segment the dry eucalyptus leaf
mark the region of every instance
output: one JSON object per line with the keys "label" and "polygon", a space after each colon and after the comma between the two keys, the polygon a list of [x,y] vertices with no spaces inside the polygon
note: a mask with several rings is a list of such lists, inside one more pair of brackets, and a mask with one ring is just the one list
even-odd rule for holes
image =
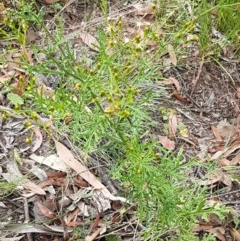
{"label": "dry eucalyptus leaf", "polygon": [[13,71],[10,71],[4,75],[0,76],[0,86],[1,88],[3,84],[8,81],[15,77],[16,72],[12,70]]}
{"label": "dry eucalyptus leaf", "polygon": [[149,14],[153,15],[154,13],[153,9],[150,4],[144,4],[138,3],[131,6],[135,9],[134,13],[137,15],[142,16],[149,15]]}
{"label": "dry eucalyptus leaf", "polygon": [[237,134],[237,132],[236,127],[233,126],[225,120],[224,121],[220,121],[218,125],[217,124],[217,129],[222,138],[226,140],[230,138],[234,138]]}
{"label": "dry eucalyptus leaf", "polygon": [[85,238],[85,241],[91,241],[95,240],[95,239],[99,234],[103,234],[106,230],[106,229],[105,225],[95,230],[91,235],[87,235]]}
{"label": "dry eucalyptus leaf", "polygon": [[[18,241],[23,240],[21,239],[25,236],[24,235],[18,236],[17,237],[5,238],[5,234],[3,238],[3,236],[0,236],[0,241]],[[0,16],[1,18],[1,14]]]}
{"label": "dry eucalyptus leaf", "polygon": [[230,228],[230,233],[232,237],[235,241],[240,241],[240,231],[239,230],[231,229]]}
{"label": "dry eucalyptus leaf", "polygon": [[107,198],[111,200],[119,200],[125,202],[126,202],[126,199],[121,197],[117,197],[111,194],[107,188],[87,169],[83,164],[81,164],[79,160],[75,159],[74,155],[72,154],[70,150],[61,143],[54,139],[55,144],[58,156],[60,157],[62,161],[74,170],[86,181],[98,191],[103,194],[105,198]]}
{"label": "dry eucalyptus leaf", "polygon": [[158,138],[161,145],[168,150],[174,150],[175,148],[175,143],[167,138],[166,136],[162,136],[158,135]]}
{"label": "dry eucalyptus leaf", "polygon": [[10,161],[9,159],[7,166],[8,173],[2,173],[2,175],[4,178],[6,180],[10,182],[16,182],[20,188],[20,186],[21,186],[30,190],[32,193],[42,195],[46,195],[45,191],[40,187],[35,184],[22,175],[18,168],[17,163],[14,161]]}
{"label": "dry eucalyptus leaf", "polygon": [[175,136],[177,131],[178,125],[177,116],[175,114],[171,113],[170,112],[169,119],[169,129],[168,133],[170,138],[176,137]]}
{"label": "dry eucalyptus leaf", "polygon": [[97,52],[99,52],[99,43],[96,38],[91,35],[92,34],[86,33],[79,33],[79,36],[83,42],[84,43],[93,50]]}
{"label": "dry eucalyptus leaf", "polygon": [[38,86],[38,90],[37,88],[39,94],[44,96],[45,97],[54,97],[54,95],[55,91],[51,88],[47,86],[43,83],[42,83]]}
{"label": "dry eucalyptus leaf", "polygon": [[41,164],[43,164],[55,170],[66,172],[67,170],[66,164],[65,164],[63,160],[56,155],[53,154],[46,157],[40,156],[38,156],[34,154],[33,154],[29,157],[33,160]]}
{"label": "dry eucalyptus leaf", "polygon": [[34,145],[31,150],[32,152],[32,153],[39,149],[42,143],[43,139],[41,132],[39,128],[37,128],[33,131],[35,132],[36,139],[35,137]]}
{"label": "dry eucalyptus leaf", "polygon": [[221,135],[218,130],[217,127],[216,127],[212,125],[211,128],[214,135],[217,141],[222,142],[222,138]]}
{"label": "dry eucalyptus leaf", "polygon": [[51,5],[49,4],[54,4],[58,2],[61,2],[63,0],[43,0],[45,3]]}

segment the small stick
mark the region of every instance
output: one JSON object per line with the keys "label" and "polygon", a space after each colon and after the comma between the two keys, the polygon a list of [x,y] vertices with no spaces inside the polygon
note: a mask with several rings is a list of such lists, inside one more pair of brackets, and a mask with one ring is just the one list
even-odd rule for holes
{"label": "small stick", "polygon": [[193,79],[193,84],[191,94],[191,97],[194,92],[195,92],[198,82],[199,79],[202,71],[202,69],[204,62],[204,56],[203,56],[201,61],[200,64],[196,78]]}
{"label": "small stick", "polygon": [[[24,203],[24,207],[25,219],[25,223],[29,223],[30,219],[29,212],[28,202],[26,197],[23,198]],[[27,240],[29,241],[33,241],[32,233],[27,233]]]}

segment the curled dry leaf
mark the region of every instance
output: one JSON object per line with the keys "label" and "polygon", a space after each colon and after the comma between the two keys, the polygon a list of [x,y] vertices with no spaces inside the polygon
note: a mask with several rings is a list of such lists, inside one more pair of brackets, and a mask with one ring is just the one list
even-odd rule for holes
{"label": "curled dry leaf", "polygon": [[81,211],[79,207],[77,207],[74,211],[70,212],[64,219],[65,222],[67,226],[72,227],[73,223],[71,222],[76,221],[78,215]]}
{"label": "curled dry leaf", "polygon": [[174,98],[181,102],[185,104],[189,103],[189,101],[185,98],[181,96],[177,90],[174,90],[172,94],[174,96],[172,97],[176,97]]}
{"label": "curled dry leaf", "polygon": [[166,136],[162,136],[158,135],[158,138],[161,145],[168,150],[174,150],[175,148],[175,143],[167,138]]}
{"label": "curled dry leaf", "polygon": [[33,207],[35,217],[37,220],[38,221],[47,221],[47,219],[53,219],[55,216],[54,212],[53,212],[47,207],[43,204],[38,201],[34,203],[34,209]]}
{"label": "curled dry leaf", "polygon": [[178,92],[182,91],[181,90],[181,87],[179,82],[176,78],[170,77],[167,79],[171,82],[173,83],[171,84],[174,84]]}

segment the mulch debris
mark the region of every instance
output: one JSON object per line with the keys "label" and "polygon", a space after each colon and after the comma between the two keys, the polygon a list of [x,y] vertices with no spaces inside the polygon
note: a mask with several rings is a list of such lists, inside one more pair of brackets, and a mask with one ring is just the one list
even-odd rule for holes
{"label": "mulch debris", "polygon": [[[0,238],[7,237],[13,240],[75,240],[83,238],[88,241],[96,239],[101,240],[105,237],[113,235],[125,240],[143,240],[139,235],[144,228],[135,215],[137,207],[124,198],[118,196],[119,187],[115,185],[107,174],[107,167],[99,168],[99,161],[90,156],[90,168],[86,167],[82,161],[82,152],[66,138],[56,134],[51,124],[51,120],[38,116],[27,126],[30,117],[18,114],[8,106],[3,94],[0,100],[1,121],[0,148],[0,185],[17,185],[17,189],[12,193],[1,193],[0,210]],[[205,59],[195,55],[183,60],[179,67],[174,66],[177,60],[171,45],[169,46],[167,55],[162,56],[163,62],[167,67],[162,76],[169,81],[160,83],[167,88],[168,98],[156,102],[160,109],[159,113],[154,113],[154,118],[160,123],[154,134],[159,136],[159,140],[162,145],[174,151],[183,148],[186,159],[196,156],[203,167],[206,159],[218,165],[218,175],[212,175],[206,180],[201,180],[203,185],[209,186],[209,199],[233,207],[236,213],[240,216],[240,192],[238,167],[240,162],[239,152],[240,148],[240,112],[239,108],[240,98],[240,64],[238,60],[224,57],[217,62],[208,57]],[[82,34],[73,40],[73,47],[80,49],[83,43],[90,48],[91,54],[95,54],[96,40],[92,35],[87,35],[82,29],[88,25],[79,12],[83,11],[90,20],[92,14],[99,15],[94,7],[88,8],[89,4],[81,5],[75,0],[72,5],[67,3],[60,13],[66,21],[66,35],[72,34],[78,31]],[[131,20],[126,30],[126,36],[130,37],[136,34],[141,34],[141,30],[150,24],[153,19],[151,8],[138,4],[125,6],[123,13],[119,10],[111,12],[114,20],[120,13]],[[234,229],[232,218],[223,221],[213,215],[208,222],[201,219],[193,230],[200,236],[205,232],[213,234],[220,240],[239,240],[240,232]],[[22,74],[19,63],[6,65],[1,64],[0,79],[2,83],[12,75],[16,84]],[[33,42],[39,39],[34,29],[30,29],[28,36],[29,42]],[[54,12],[49,6],[49,12],[46,18],[50,26],[54,21]],[[102,21],[100,14],[95,23],[88,27],[93,31],[95,25]],[[17,62],[19,55],[9,54],[8,58]],[[138,28],[137,33],[133,19],[134,15],[138,20]],[[150,42],[148,51],[154,51],[155,43]],[[44,83],[52,87],[51,79]],[[45,128],[46,123],[50,124],[50,129]],[[201,176],[201,169],[196,175]],[[163,31],[159,27],[159,35]],[[7,43],[2,43],[3,48]],[[100,176],[100,181],[95,175]],[[46,2],[40,2],[45,6]],[[73,232],[76,227],[78,231]]]}

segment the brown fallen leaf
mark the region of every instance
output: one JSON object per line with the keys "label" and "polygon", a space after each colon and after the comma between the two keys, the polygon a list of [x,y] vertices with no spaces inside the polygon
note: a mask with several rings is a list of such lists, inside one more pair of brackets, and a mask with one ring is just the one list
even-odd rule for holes
{"label": "brown fallen leaf", "polygon": [[226,158],[221,159],[219,163],[220,163],[220,166],[234,166],[240,163],[240,154],[238,154],[231,160],[229,160]]}
{"label": "brown fallen leaf", "polygon": [[91,224],[91,228],[95,229],[96,228],[100,226],[101,219],[100,218],[100,214],[98,211],[95,217],[95,219]]}
{"label": "brown fallen leaf", "polygon": [[226,241],[225,236],[224,238],[225,231],[223,227],[215,227],[212,225],[207,223],[205,224],[199,224],[193,227],[192,231],[194,232],[198,232],[202,231],[207,232],[212,234],[220,240],[222,241]]}
{"label": "brown fallen leaf", "polygon": [[14,57],[13,53],[9,53],[7,54],[6,55],[7,65],[7,69],[8,73],[10,71],[15,71],[17,67],[18,68],[19,67],[20,59],[21,58],[14,58]]}
{"label": "brown fallen leaf", "polygon": [[220,142],[224,141],[223,140],[220,133],[219,132],[217,128],[218,127],[212,126],[211,127],[212,131],[216,139],[216,141]]}
{"label": "brown fallen leaf", "polygon": [[208,224],[199,224],[195,225],[192,229],[193,232],[207,231],[208,230],[214,227],[212,226],[214,225]]}
{"label": "brown fallen leaf", "polygon": [[66,172],[61,172],[60,170],[60,172],[46,171],[47,177],[50,178],[61,178],[62,176],[62,178],[66,176],[67,175]]}
{"label": "brown fallen leaf", "polygon": [[180,95],[177,90],[174,90],[172,94],[173,97],[176,97],[174,98],[181,102],[185,104],[189,103],[189,101],[185,98]]}
{"label": "brown fallen leaf", "polygon": [[41,215],[50,219],[54,218],[55,216],[54,212],[53,212],[47,207],[43,204],[38,201],[34,204],[37,205],[37,208],[40,213],[40,215]]}
{"label": "brown fallen leaf", "polygon": [[174,49],[174,47],[170,44],[169,43],[167,47],[171,62],[175,67],[177,64],[177,59]]}
{"label": "brown fallen leaf", "polygon": [[161,145],[168,150],[174,150],[175,148],[175,143],[172,141],[167,138],[169,137],[163,136],[158,135],[158,138]]}
{"label": "brown fallen leaf", "polygon": [[49,178],[49,179],[42,181],[38,184],[41,188],[45,188],[44,187],[53,185],[56,186],[63,186],[65,184],[66,180],[65,178]]}
{"label": "brown fallen leaf", "polygon": [[219,164],[221,167],[226,166],[230,166],[231,164],[230,165],[230,160],[227,159],[227,158],[223,158],[219,160]]}
{"label": "brown fallen leaf", "polygon": [[230,161],[231,165],[236,165],[240,163],[240,154],[238,154]]}
{"label": "brown fallen leaf", "polygon": [[84,221],[80,220],[74,220],[76,221],[72,221],[68,222],[67,226],[70,227],[77,227],[84,224]]}
{"label": "brown fallen leaf", "polygon": [[226,185],[227,186],[227,190],[231,190],[232,186],[232,181],[227,175],[222,172],[218,172],[220,173],[207,177],[207,180],[203,180],[199,181],[199,184],[204,186],[208,185],[212,185],[216,183],[220,182]]}
{"label": "brown fallen leaf", "polygon": [[216,237],[221,241],[226,241],[226,239],[224,235],[225,233],[225,229],[222,227],[216,227],[212,228],[208,230],[206,230],[207,232],[212,234]]}
{"label": "brown fallen leaf", "polygon": [[226,151],[224,151],[223,157],[226,158],[234,152],[239,149],[240,149],[240,142],[238,141],[236,142],[231,146],[228,148],[226,148]]}
{"label": "brown fallen leaf", "polygon": [[85,187],[89,187],[89,184],[79,176],[76,176],[74,179],[74,185],[75,185],[81,188]]}
{"label": "brown fallen leaf", "polygon": [[27,32],[27,41],[32,43],[36,40],[38,36],[37,37],[37,33],[33,28],[29,28]]}
{"label": "brown fallen leaf", "polygon": [[76,217],[77,217],[80,212],[81,214],[81,211],[79,207],[76,208],[76,209],[71,212],[65,217],[64,216],[64,220],[67,226],[69,227],[73,227],[72,225],[74,224],[71,222],[76,221]]}

